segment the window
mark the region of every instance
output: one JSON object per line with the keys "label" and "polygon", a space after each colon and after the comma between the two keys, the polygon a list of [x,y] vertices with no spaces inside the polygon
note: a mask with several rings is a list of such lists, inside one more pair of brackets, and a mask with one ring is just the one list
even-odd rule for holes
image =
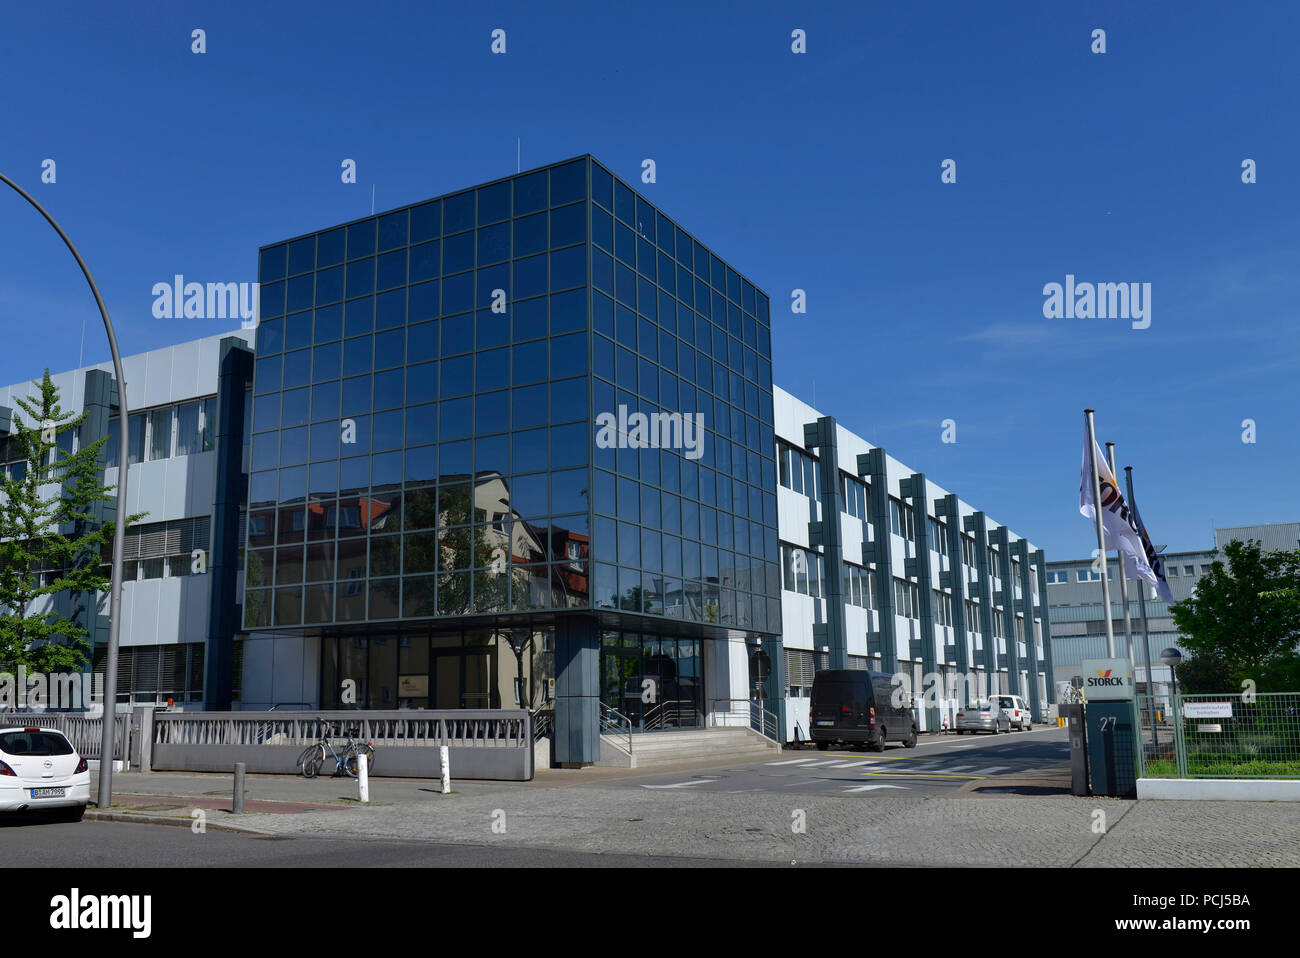
{"label": "window", "polygon": [[[164,522],[138,524],[129,528],[124,538],[124,581],[170,577],[190,574],[192,549],[209,549],[209,534],[210,518],[205,516]],[[107,575],[107,562],[104,567]]]}
{"label": "window", "polygon": [[184,403],[177,407],[177,432],[176,455],[180,456],[187,455],[199,451],[196,447],[195,442],[199,432],[199,402]]}
{"label": "window", "polygon": [[1048,584],[1059,584],[1068,582],[1068,572],[1064,570],[1051,570],[1046,573],[1046,577]]}
{"label": "window", "polygon": [[844,502],[844,511],[848,514],[864,521],[868,521],[869,487],[859,479],[841,473],[842,494]]}
{"label": "window", "polygon": [[[129,461],[133,465],[143,461],[154,461],[213,450],[215,437],[215,396],[180,404],[159,407],[131,414],[129,433]],[[108,440],[105,447],[106,468],[116,468],[118,464],[118,419],[114,417],[108,421]]]}
{"label": "window", "polygon": [[129,423],[128,439],[129,447],[128,458],[129,464],[137,464],[143,460],[145,448],[145,413],[137,413],[130,416]]}
{"label": "window", "polygon": [[944,557],[948,557],[948,547],[947,528],[945,524],[932,517],[927,517],[927,523],[929,530],[930,546],[931,550]]}
{"label": "window", "polygon": [[813,652],[804,650],[785,648],[784,653],[786,669],[786,680],[790,695],[794,697],[807,697],[808,692],[811,688],[816,670],[816,660]]}
{"label": "window", "polygon": [[1200,568],[1201,570],[1201,574],[1207,574],[1211,571],[1211,566],[1203,564]]}
{"label": "window", "polygon": [[933,590],[933,604],[936,624],[943,626],[953,626],[953,613],[952,596],[939,590]]}
{"label": "window", "polygon": [[869,609],[877,609],[874,583],[875,577],[873,572],[865,568],[848,563],[843,563],[843,583],[842,588],[846,604]]}
{"label": "window", "polygon": [[1195,567],[1192,565],[1184,565],[1184,575],[1191,576],[1195,574]]}
{"label": "window", "polygon": [[1167,568],[1167,577],[1170,578],[1177,577],[1178,575],[1177,567],[1174,565],[1168,565]]}
{"label": "window", "polygon": [[816,460],[811,456],[783,441],[778,441],[777,454],[780,484],[786,488],[815,499],[818,494],[817,470],[815,466]]}
{"label": "window", "polygon": [[1076,573],[1077,581],[1082,582],[1101,581],[1101,571],[1090,569],[1080,569]]}
{"label": "window", "polygon": [[895,534],[909,540],[915,540],[914,516],[912,507],[896,499],[891,498],[891,531]]}
{"label": "window", "polygon": [[799,547],[782,544],[781,550],[783,573],[783,586],[786,590],[815,597],[821,597],[821,588],[820,583],[824,560],[822,555]]}
{"label": "window", "polygon": [[894,611],[896,615],[911,618],[919,618],[919,591],[916,584],[900,579],[894,579],[895,607]]}
{"label": "window", "polygon": [[165,459],[170,457],[172,446],[172,406],[148,411],[148,457],[150,461]]}
{"label": "window", "polygon": [[193,402],[181,404],[177,408],[177,434],[175,456],[182,456],[212,450],[214,446],[215,428],[215,398],[207,398]]}

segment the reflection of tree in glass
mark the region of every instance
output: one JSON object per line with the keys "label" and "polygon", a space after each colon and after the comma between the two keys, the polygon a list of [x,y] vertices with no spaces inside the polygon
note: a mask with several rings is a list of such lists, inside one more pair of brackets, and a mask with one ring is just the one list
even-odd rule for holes
{"label": "reflection of tree in glass", "polygon": [[420,601],[410,614],[464,615],[476,611],[504,610],[508,608],[510,577],[514,578],[516,591],[528,588],[528,574],[512,567],[508,534],[496,545],[488,537],[489,526],[482,523],[472,525],[475,518],[473,483],[440,486],[435,496],[433,488],[408,492],[405,527],[409,529],[437,527],[436,536],[406,536],[406,567],[438,571],[437,603]]}
{"label": "reflection of tree in glass", "polygon": [[268,584],[268,577],[261,554],[249,549],[248,554],[244,611],[244,620],[246,627],[266,624],[265,613],[270,610],[268,604],[269,591],[253,590],[251,586]]}
{"label": "reflection of tree in glass", "polygon": [[625,594],[618,598],[619,608],[632,611],[641,611],[644,595],[643,587],[635,586],[628,589]]}

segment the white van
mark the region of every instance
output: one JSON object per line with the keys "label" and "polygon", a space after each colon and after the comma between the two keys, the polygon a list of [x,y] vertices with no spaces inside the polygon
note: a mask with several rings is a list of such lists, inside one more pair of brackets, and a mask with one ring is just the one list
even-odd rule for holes
{"label": "white van", "polygon": [[992,696],[992,701],[1008,719],[1010,727],[1025,731],[1032,730],[1032,713],[1029,705],[1019,695],[1009,694],[999,694]]}

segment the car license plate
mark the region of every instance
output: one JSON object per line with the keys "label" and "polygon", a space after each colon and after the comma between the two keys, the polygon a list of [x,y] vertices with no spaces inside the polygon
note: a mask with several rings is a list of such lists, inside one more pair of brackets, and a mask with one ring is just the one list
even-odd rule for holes
{"label": "car license plate", "polygon": [[815,724],[820,727],[829,727],[834,725],[834,720],[818,720]]}
{"label": "car license plate", "polygon": [[66,787],[48,787],[46,788],[35,788],[31,789],[31,796],[33,799],[44,798],[61,798],[66,796]]}

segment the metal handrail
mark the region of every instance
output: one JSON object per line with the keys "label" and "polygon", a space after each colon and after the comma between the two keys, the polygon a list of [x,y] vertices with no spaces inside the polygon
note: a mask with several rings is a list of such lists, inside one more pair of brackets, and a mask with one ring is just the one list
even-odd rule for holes
{"label": "metal handrail", "polygon": [[553,732],[554,724],[554,707],[540,707],[532,711],[533,733],[534,740],[548,736]]}
{"label": "metal handrail", "polygon": [[693,700],[668,700],[660,703],[645,712],[642,717],[642,728],[645,730],[666,728],[669,721],[674,720],[680,728],[683,715],[698,716],[698,709]]}
{"label": "metal handrail", "polygon": [[[781,744],[778,737],[779,727],[779,720],[775,713],[759,705],[758,701],[750,698],[718,698],[712,700],[714,706],[720,703],[746,702],[749,707],[749,727],[761,735],[777,744]],[[712,723],[715,727],[719,727],[715,717]],[[711,709],[711,714],[716,710]]]}
{"label": "metal handrail", "polygon": [[630,756],[632,752],[632,722],[629,717],[603,702],[600,702],[600,726],[603,731],[617,732],[626,729],[626,750]]}

